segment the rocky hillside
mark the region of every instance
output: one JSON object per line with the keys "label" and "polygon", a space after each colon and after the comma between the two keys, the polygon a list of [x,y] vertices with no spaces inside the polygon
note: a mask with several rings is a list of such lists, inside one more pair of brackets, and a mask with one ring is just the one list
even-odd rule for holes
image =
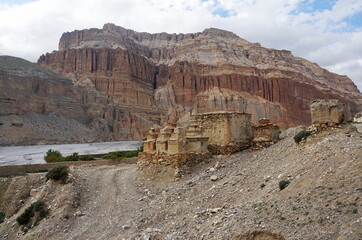
{"label": "rocky hillside", "polygon": [[66,117],[73,118],[81,122],[88,122],[85,110],[75,97],[74,87],[72,81],[53,72],[40,67],[23,59],[7,56],[0,56],[0,115],[23,114],[34,112],[45,114],[52,112],[56,112]]}
{"label": "rocky hillside", "polygon": [[53,72],[22,59],[8,56],[0,56],[0,145],[62,143],[89,142],[119,139],[141,139],[148,127],[154,123],[160,123],[160,112],[155,114],[146,108],[140,109],[138,112],[124,105],[120,108],[113,100],[102,94],[93,87],[93,83],[86,77],[75,81]]}
{"label": "rocky hillside", "polygon": [[[362,137],[351,125],[346,125],[341,128],[323,132],[309,137],[306,142],[296,144],[293,138],[300,129],[289,129],[282,134],[282,140],[268,148],[255,151],[248,150],[228,156],[215,156],[208,161],[196,166],[178,181],[170,181],[166,173],[161,171],[148,175],[141,174],[135,164],[124,164],[109,166],[90,165],[71,168],[71,176],[67,184],[63,185],[58,182],[45,181],[44,173],[33,174],[8,178],[0,178],[0,211],[6,214],[5,222],[0,224],[0,235],[3,240],[18,239],[193,239],[276,240],[308,240],[312,239],[329,240],[362,240],[362,207],[361,203],[362,189],[361,183],[362,179]],[[51,215],[25,233],[21,229],[15,220],[31,203],[42,199],[50,208]],[[280,191],[279,183],[283,180],[290,181],[289,185]]]}
{"label": "rocky hillside", "polygon": [[99,134],[95,131],[93,131],[86,125],[93,120],[84,105],[80,102],[77,96],[75,87],[72,81],[60,75],[22,59],[8,56],[0,56],[0,145],[27,144],[31,144],[90,142],[100,140]]}
{"label": "rocky hillside", "polygon": [[[309,104],[317,98],[337,98],[346,104],[346,115],[349,120],[362,107],[362,96],[354,84],[348,77],[331,73],[314,63],[293,56],[290,51],[263,48],[259,43],[251,43],[230,32],[212,28],[193,34],[173,34],[161,33],[157,34],[141,33],[106,23],[102,29],[92,29],[63,33],[59,43],[59,50],[41,56],[38,61],[40,65],[64,75],[73,77],[74,82],[85,78],[90,79],[94,88],[108,98],[120,109],[131,109],[134,113],[148,111],[144,118],[154,122],[168,120],[174,121],[191,112],[203,112],[219,110],[234,110],[252,113],[254,122],[264,116],[284,127],[310,123]],[[167,117],[152,120],[153,114]],[[111,126],[112,121],[108,121]]]}

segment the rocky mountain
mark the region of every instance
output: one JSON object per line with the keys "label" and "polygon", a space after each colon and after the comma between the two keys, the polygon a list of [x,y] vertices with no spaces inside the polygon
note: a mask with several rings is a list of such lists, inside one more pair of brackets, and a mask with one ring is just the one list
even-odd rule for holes
{"label": "rocky mountain", "polygon": [[[154,124],[147,119],[152,116],[146,108],[138,114],[124,104],[122,109],[111,99],[94,88],[92,82],[87,78],[71,81],[72,76],[68,78],[22,59],[8,56],[0,56],[0,145],[24,144],[89,142],[119,139],[141,139],[149,126]],[[155,117],[156,122],[160,123],[160,113]]]}
{"label": "rocky mountain", "polygon": [[349,119],[362,108],[362,96],[355,85],[348,77],[335,74],[321,68],[316,64],[292,55],[290,51],[263,48],[259,43],[251,43],[230,32],[212,28],[193,34],[141,33],[111,24],[105,24],[102,29],[90,29],[63,33],[59,43],[59,50],[42,55],[38,61],[39,65],[73,79],[75,84],[87,80],[90,87],[102,94],[113,107],[103,114],[102,119],[108,123],[110,135],[115,139],[122,138],[133,139],[144,134],[143,127],[186,118],[193,112],[203,112],[219,110],[233,110],[252,113],[254,122],[263,117],[268,117],[274,122],[284,127],[310,123],[309,104],[314,100],[320,98],[338,98],[346,105],[346,115]]}
{"label": "rocky mountain", "polygon": [[83,105],[77,98],[76,90],[72,81],[32,63],[22,59],[8,56],[0,56],[0,145],[25,144],[53,143],[66,142],[91,142],[99,139],[98,134],[91,130],[87,125],[92,119]]}

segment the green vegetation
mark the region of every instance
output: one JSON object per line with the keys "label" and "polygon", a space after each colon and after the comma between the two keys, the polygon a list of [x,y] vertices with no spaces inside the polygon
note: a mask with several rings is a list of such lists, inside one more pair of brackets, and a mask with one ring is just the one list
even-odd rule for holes
{"label": "green vegetation", "polygon": [[4,222],[5,218],[5,213],[4,212],[0,212],[0,224]]}
{"label": "green vegetation", "polygon": [[68,156],[64,157],[62,155],[59,151],[50,149],[47,152],[45,158],[44,156],[44,160],[48,163],[52,162],[56,162],[75,161],[90,161],[96,159],[92,156],[88,155],[83,156],[79,156],[78,153],[74,153]]}
{"label": "green vegetation", "polygon": [[290,181],[288,180],[281,180],[279,183],[279,189],[282,190],[286,188],[290,183]]}
{"label": "green vegetation", "polygon": [[[143,152],[144,149],[142,141],[140,147],[137,148],[137,151],[142,152]],[[147,140],[148,139],[144,139],[143,141]]]}
{"label": "green vegetation", "polygon": [[45,202],[41,201],[37,201],[33,203],[29,207],[25,209],[24,213],[23,213],[15,220],[17,221],[19,225],[25,225],[30,228],[30,227],[35,226],[43,219],[47,216],[49,215],[49,209],[47,209]]}
{"label": "green vegetation", "polygon": [[307,130],[303,130],[299,132],[298,131],[297,135],[294,136],[294,139],[296,143],[298,143],[303,140],[305,140],[310,136],[310,132],[306,131]]}
{"label": "green vegetation", "polygon": [[262,189],[266,186],[263,182],[261,185],[260,185],[261,190]]}
{"label": "green vegetation", "polygon": [[[80,157],[78,153],[74,153],[68,156],[62,156],[62,155],[59,151],[55,150],[49,149],[44,157],[44,159],[47,163],[56,162],[77,161],[90,161],[95,160],[94,156],[89,155],[81,156]],[[102,158],[107,159],[117,159],[128,158],[137,157],[139,152],[143,152],[143,145],[141,145],[137,150],[133,151],[123,151],[109,152],[109,153],[102,156]]]}
{"label": "green vegetation", "polygon": [[61,153],[59,151],[55,150],[49,149],[47,152],[45,157],[44,158],[45,161],[49,163],[50,162],[57,162],[62,161],[63,157]]}
{"label": "green vegetation", "polygon": [[84,156],[80,156],[80,161],[91,161],[96,159],[92,156],[90,155],[86,155]]}
{"label": "green vegetation", "polygon": [[67,166],[61,165],[56,167],[55,167],[49,171],[46,175],[46,180],[47,180],[51,179],[56,181],[60,180],[62,184],[65,184],[67,180],[69,174],[69,170]]}
{"label": "green vegetation", "polygon": [[79,161],[80,157],[79,157],[78,153],[74,153],[68,156],[64,157],[64,161]]}
{"label": "green vegetation", "polygon": [[115,159],[128,158],[137,157],[139,152],[141,152],[141,148],[138,148],[138,150],[132,151],[121,151],[111,152],[107,154],[103,155],[103,157],[101,158],[108,159]]}

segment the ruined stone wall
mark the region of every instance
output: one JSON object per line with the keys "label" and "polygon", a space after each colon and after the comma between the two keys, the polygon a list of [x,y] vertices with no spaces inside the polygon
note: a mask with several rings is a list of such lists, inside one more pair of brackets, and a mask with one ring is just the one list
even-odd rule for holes
{"label": "ruined stone wall", "polygon": [[206,113],[193,115],[191,121],[198,125],[202,127],[202,135],[209,138],[208,145],[208,150],[213,154],[229,154],[235,152],[240,151],[249,147],[251,143],[252,136],[251,115],[246,113],[230,112],[216,112],[212,113]]}
{"label": "ruined stone wall", "polygon": [[220,112],[218,113],[212,113],[198,114],[193,116],[195,122],[202,127],[203,136],[209,137],[209,144],[216,144],[221,146],[235,143],[240,142],[250,141],[252,136],[251,121],[251,115],[246,113],[226,112]]}
{"label": "ruined stone wall", "polygon": [[277,139],[277,136],[279,136],[279,128],[276,126],[264,126],[260,127],[257,127],[253,128],[253,141],[256,142],[262,142],[273,141]]}
{"label": "ruined stone wall", "polygon": [[319,99],[314,101],[313,101],[310,107],[311,112],[312,124],[333,123],[338,124],[344,121],[344,104],[342,103],[337,99]]}

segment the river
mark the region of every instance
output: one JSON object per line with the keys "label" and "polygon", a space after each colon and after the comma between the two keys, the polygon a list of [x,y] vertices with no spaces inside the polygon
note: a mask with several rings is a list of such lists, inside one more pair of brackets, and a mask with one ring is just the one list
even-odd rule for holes
{"label": "river", "polygon": [[76,152],[80,155],[97,154],[102,154],[114,151],[121,151],[136,150],[140,145],[140,141],[118,141],[116,142],[87,143],[81,144],[68,144],[46,145],[15,146],[0,147],[0,166],[9,165],[34,164],[45,163],[44,158],[45,155],[48,150],[51,149],[60,151],[63,156],[66,156]]}

